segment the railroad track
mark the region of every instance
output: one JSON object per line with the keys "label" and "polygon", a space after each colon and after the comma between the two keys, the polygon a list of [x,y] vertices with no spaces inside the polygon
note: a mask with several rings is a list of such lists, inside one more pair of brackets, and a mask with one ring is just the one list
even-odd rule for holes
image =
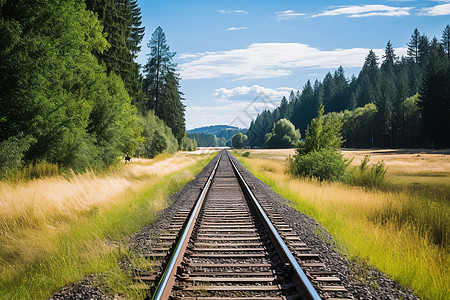
{"label": "railroad track", "polygon": [[326,270],[317,253],[313,253],[276,211],[272,208],[268,199],[257,199],[228,152],[223,149],[219,154],[211,173],[195,203],[187,203],[187,208],[180,210],[172,220],[167,231],[158,236],[157,242],[148,252],[146,256],[155,260],[161,271],[151,272],[141,271],[135,279],[142,282],[158,282],[153,291],[152,299],[196,299],[200,300],[215,299],[258,299],[263,300],[341,298],[349,295],[333,272]]}

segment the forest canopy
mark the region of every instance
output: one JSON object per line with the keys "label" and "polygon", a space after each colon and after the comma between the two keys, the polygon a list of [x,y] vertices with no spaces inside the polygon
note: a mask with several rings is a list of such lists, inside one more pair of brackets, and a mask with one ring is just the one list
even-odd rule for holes
{"label": "forest canopy", "polygon": [[[146,121],[151,114],[148,109],[142,109],[141,104],[149,101],[145,92],[140,67],[134,60],[140,50],[144,29],[141,25],[140,9],[136,0],[106,1],[79,0],[47,1],[1,0],[0,5],[0,138],[0,152],[3,157],[13,158],[7,162],[4,158],[0,163],[0,173],[4,174],[31,162],[44,161],[75,170],[84,170],[88,168],[105,168],[116,162],[125,153],[130,153],[143,148],[142,143],[148,146],[149,140]],[[156,116],[169,124],[158,123],[158,128],[171,127],[160,134],[165,138],[166,148],[158,146],[156,151],[173,151],[185,144],[184,107],[179,89],[179,77],[174,73],[168,73],[160,89],[163,96],[161,107]],[[138,152],[150,158],[156,152]],[[177,124],[168,123],[169,118]]]}
{"label": "forest canopy", "polygon": [[343,68],[339,67],[334,73],[328,72],[322,81],[317,80],[313,83],[308,80],[301,91],[296,93],[292,91],[288,99],[283,97],[279,106],[272,111],[264,110],[251,123],[247,133],[250,147],[271,147],[265,140],[266,135],[271,133],[273,127],[280,119],[288,119],[303,136],[309,123],[316,117],[320,105],[324,106],[325,118],[337,118],[343,123],[342,130],[344,146],[365,148],[372,147],[407,147],[450,148],[450,137],[448,130],[450,123],[450,25],[444,28],[441,40],[435,37],[431,39],[415,29],[411,36],[406,57],[398,57],[390,41],[387,42],[384,55],[378,58],[372,50],[367,55],[358,77],[347,78]]}

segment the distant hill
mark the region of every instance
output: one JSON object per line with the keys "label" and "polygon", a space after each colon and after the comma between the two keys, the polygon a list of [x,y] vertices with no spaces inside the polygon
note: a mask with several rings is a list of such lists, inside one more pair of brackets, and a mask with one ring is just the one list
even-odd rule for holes
{"label": "distant hill", "polygon": [[213,125],[211,126],[202,127],[189,130],[187,131],[188,137],[196,139],[198,146],[225,146],[226,143],[230,141],[233,135],[239,132],[246,133],[247,129],[240,128],[232,126],[226,125]]}
{"label": "distant hill", "polygon": [[236,133],[245,131],[248,129],[241,129],[237,127],[233,126],[225,125],[214,125],[210,126],[201,127],[193,129],[187,131],[187,133],[193,134],[200,133],[211,134],[215,134],[216,136],[222,131],[232,131]]}

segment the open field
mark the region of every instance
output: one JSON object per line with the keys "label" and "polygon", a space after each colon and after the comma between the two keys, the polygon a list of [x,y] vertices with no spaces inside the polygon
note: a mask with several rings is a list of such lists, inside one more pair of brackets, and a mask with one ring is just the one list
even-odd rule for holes
{"label": "open field", "polygon": [[[443,187],[450,192],[450,150],[409,149],[381,149],[373,150],[341,149],[346,158],[353,159],[351,166],[356,166],[360,164],[365,155],[370,155],[370,162],[374,163],[383,160],[388,167],[387,176],[391,184],[406,184],[411,185]],[[278,159],[283,160],[290,155],[295,155],[295,149],[250,149],[245,151],[250,152],[252,157],[257,157],[271,159]]]}
{"label": "open field", "polygon": [[169,195],[175,192],[192,179],[211,158],[211,154],[204,154],[180,152],[174,155],[163,154],[152,160],[134,159],[131,164],[119,166],[116,170],[103,174],[86,173],[72,176],[68,178],[62,176],[45,178],[22,182],[0,182],[0,299],[34,299],[45,298],[60,287],[80,279],[87,274],[103,272],[115,267],[127,249],[126,236],[155,221],[159,211],[169,205],[167,200]]}
{"label": "open field", "polygon": [[[448,177],[448,164],[450,156],[446,154],[430,153],[426,155],[419,153],[391,156],[379,153],[371,161],[386,158],[385,161],[392,166],[391,175],[393,179],[397,179],[395,172],[416,175],[405,178],[420,181],[413,185],[411,180],[394,183],[394,188],[379,190],[356,187],[340,183],[327,183],[304,179],[293,179],[284,173],[285,164],[279,161],[291,153],[291,150],[250,150],[250,158],[239,158],[257,177],[272,186],[275,191],[291,201],[293,207],[315,219],[331,233],[337,242],[338,250],[351,258],[376,267],[404,285],[413,288],[417,295],[433,299],[446,299],[450,285],[450,264],[448,255],[450,214],[448,183],[440,180],[441,177]],[[356,161],[365,156],[364,151],[348,151],[345,155],[359,155]],[[400,161],[407,162],[405,169],[400,168]],[[429,176],[428,172],[440,174],[435,177]],[[439,178],[427,182],[425,178]],[[417,190],[416,185],[422,187]],[[418,168],[419,163],[423,169]],[[442,169],[436,169],[440,165]]]}

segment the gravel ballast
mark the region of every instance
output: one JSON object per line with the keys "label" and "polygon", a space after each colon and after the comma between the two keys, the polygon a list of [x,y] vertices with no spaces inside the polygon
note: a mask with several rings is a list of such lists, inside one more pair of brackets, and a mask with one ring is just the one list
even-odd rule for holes
{"label": "gravel ballast", "polygon": [[[335,251],[335,243],[331,235],[313,219],[291,207],[290,202],[272,191],[271,187],[262,182],[241,165],[242,164],[234,157],[235,162],[244,178],[251,187],[257,197],[263,197],[271,202],[280,215],[284,217],[286,223],[294,229],[302,241],[320,255],[322,262],[341,279],[342,283],[355,299],[419,299],[408,289],[401,286],[382,272],[358,262],[351,261]],[[155,237],[168,228],[171,220],[181,209],[191,208],[201,191],[203,185],[217,160],[217,155],[192,181],[187,184],[177,193],[171,196],[171,206],[161,211],[158,221],[134,234],[130,238],[131,247],[136,254],[143,254],[154,243]],[[108,295],[97,286],[95,276],[85,277],[81,282],[64,288],[53,295],[51,299],[119,299],[122,297]]]}

